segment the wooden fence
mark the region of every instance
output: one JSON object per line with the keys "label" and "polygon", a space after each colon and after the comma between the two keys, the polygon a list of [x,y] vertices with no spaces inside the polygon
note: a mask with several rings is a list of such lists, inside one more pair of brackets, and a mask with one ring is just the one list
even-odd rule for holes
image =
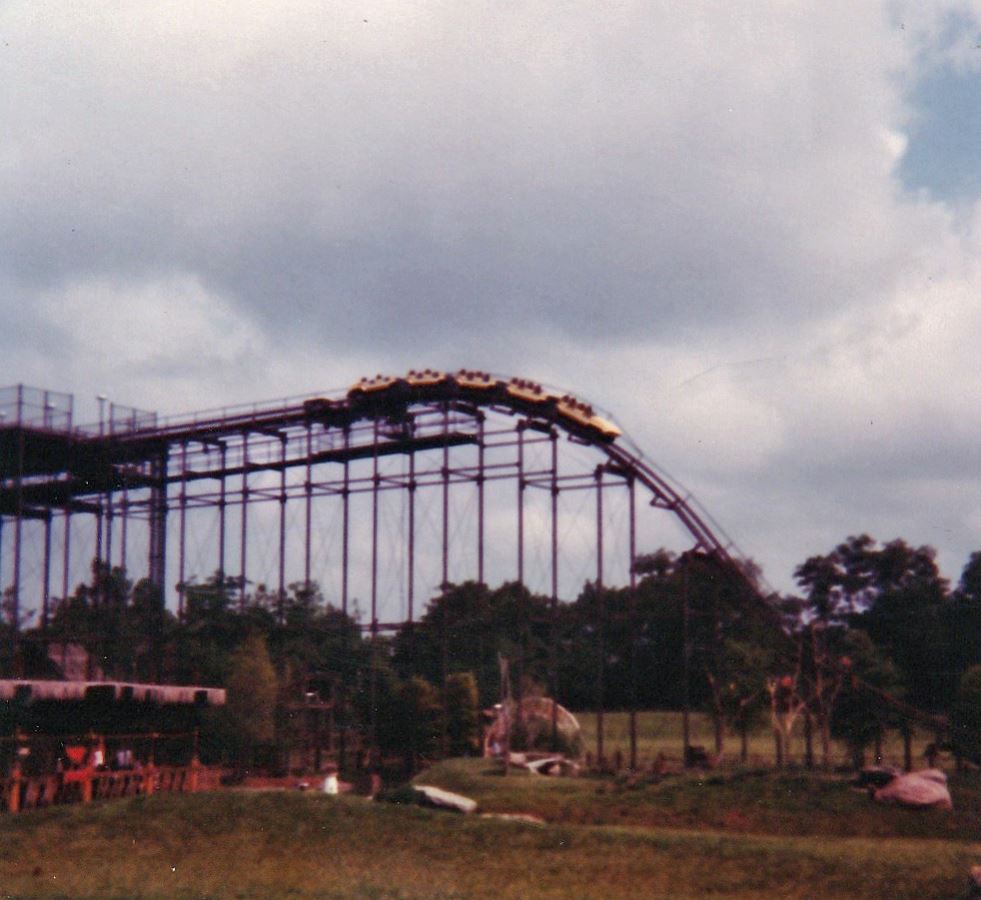
{"label": "wooden fence", "polygon": [[136,769],[111,771],[89,767],[41,776],[22,776],[16,766],[10,775],[0,778],[0,811],[16,812],[45,807],[55,804],[92,802],[97,800],[158,793],[207,791],[218,788],[220,770],[194,761],[188,766],[158,766],[150,764]]}

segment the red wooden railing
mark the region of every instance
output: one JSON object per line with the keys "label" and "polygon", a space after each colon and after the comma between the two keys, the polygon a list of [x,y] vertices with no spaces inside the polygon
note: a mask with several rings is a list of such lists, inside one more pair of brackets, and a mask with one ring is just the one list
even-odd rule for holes
{"label": "red wooden railing", "polygon": [[16,766],[10,775],[0,778],[0,811],[16,812],[44,807],[55,804],[90,802],[97,800],[158,793],[207,791],[218,788],[220,769],[201,765],[196,760],[186,766],[158,766],[150,764],[138,769],[113,771],[87,767],[54,774],[35,776],[24,776]]}

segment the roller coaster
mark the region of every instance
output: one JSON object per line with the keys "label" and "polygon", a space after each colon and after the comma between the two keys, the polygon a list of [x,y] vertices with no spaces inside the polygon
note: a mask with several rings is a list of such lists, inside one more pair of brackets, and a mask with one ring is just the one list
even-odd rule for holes
{"label": "roller coaster", "polygon": [[[9,622],[16,628],[29,620],[44,630],[56,595],[67,597],[93,558],[150,580],[182,614],[188,584],[213,571],[234,578],[243,600],[250,584],[284,596],[288,583],[320,583],[328,597],[347,613],[355,596],[368,605],[366,629],[395,628],[417,616],[416,590],[491,575],[526,583],[531,556],[539,563],[539,587],[559,599],[561,556],[588,562],[589,578],[603,584],[610,568],[621,583],[633,582],[640,518],[638,493],[645,507],[668,515],[694,549],[739,569],[742,560],[702,508],[633,445],[611,418],[574,396],[525,379],[464,369],[452,374],[424,368],[399,376],[377,375],[360,379],[347,390],[168,418],[113,404],[97,424],[75,425],[72,396],[20,385],[0,391],[0,578]],[[595,495],[595,513],[580,502],[571,515],[559,504],[576,491]],[[570,548],[560,516],[577,522],[580,533]],[[621,493],[619,518],[602,504],[612,489]],[[424,496],[432,497],[425,522],[419,511]],[[383,499],[393,491],[401,498],[395,505]],[[608,548],[619,545],[617,562]]]}

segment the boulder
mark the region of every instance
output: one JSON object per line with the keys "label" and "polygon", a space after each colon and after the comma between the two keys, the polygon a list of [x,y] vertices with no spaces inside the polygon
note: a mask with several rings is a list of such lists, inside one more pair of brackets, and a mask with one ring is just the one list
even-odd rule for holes
{"label": "boulder", "polygon": [[473,813],[477,808],[477,802],[462,795],[432,786],[422,785],[413,785],[415,792],[422,795],[422,805],[427,805],[454,810],[464,813]]}
{"label": "boulder", "polygon": [[899,775],[883,787],[876,790],[873,796],[876,801],[883,803],[891,803],[903,806],[917,808],[931,807],[952,809],[952,801],[946,782],[946,775],[939,770],[929,769],[924,771]]}
{"label": "boulder", "polygon": [[946,786],[948,781],[946,773],[939,769],[931,768],[914,773],[920,777],[937,783]]}
{"label": "boulder", "polygon": [[969,896],[974,897],[981,896],[981,865],[975,865],[970,868],[969,889]]}

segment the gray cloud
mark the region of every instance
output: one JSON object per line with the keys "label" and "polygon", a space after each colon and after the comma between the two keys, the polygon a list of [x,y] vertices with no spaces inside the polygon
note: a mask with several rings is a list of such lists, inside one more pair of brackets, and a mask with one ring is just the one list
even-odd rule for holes
{"label": "gray cloud", "polygon": [[[625,334],[693,333],[750,321],[788,324],[849,301],[854,291],[880,284],[912,240],[884,218],[852,223],[859,202],[878,199],[866,179],[870,165],[889,166],[884,146],[877,162],[863,133],[890,113],[884,74],[853,82],[870,48],[865,40],[839,44],[840,29],[800,39],[808,18],[784,13],[759,31],[735,14],[625,8],[599,26],[592,16],[531,6],[508,13],[434,6],[416,19],[384,3],[345,23],[314,9],[256,21],[237,3],[226,14],[254,28],[236,38],[228,20],[186,8],[117,17],[69,15],[61,25],[8,13],[5,82],[18,86],[8,104],[10,170],[2,231],[14,274],[42,286],[84,275],[185,270],[236,299],[267,326],[296,336],[317,326],[340,342],[391,346],[432,329],[516,331],[538,322],[564,334],[615,339]],[[851,13],[852,25],[887,57],[895,53],[874,16]],[[875,242],[864,242],[854,228],[879,228]],[[848,85],[847,104],[834,96]],[[838,259],[826,266],[828,244]]]}
{"label": "gray cloud", "polygon": [[[48,6],[8,2],[0,12],[0,275],[7,381],[30,380],[171,411],[344,385],[364,373],[432,364],[519,371],[572,388],[613,409],[647,450],[697,490],[740,542],[785,584],[793,561],[834,544],[848,521],[908,522],[912,541],[922,501],[901,507],[924,477],[968,486],[981,418],[947,387],[978,383],[970,340],[981,335],[974,307],[978,230],[971,211],[957,213],[903,189],[899,173],[917,77],[957,50],[943,39],[943,10],[846,3],[809,11],[773,5],[619,4],[599,14],[594,6],[371,3],[328,10],[314,3],[239,3]],[[959,534],[939,534],[964,557],[981,537],[964,501]],[[882,422],[880,440],[864,428],[868,417]]]}

